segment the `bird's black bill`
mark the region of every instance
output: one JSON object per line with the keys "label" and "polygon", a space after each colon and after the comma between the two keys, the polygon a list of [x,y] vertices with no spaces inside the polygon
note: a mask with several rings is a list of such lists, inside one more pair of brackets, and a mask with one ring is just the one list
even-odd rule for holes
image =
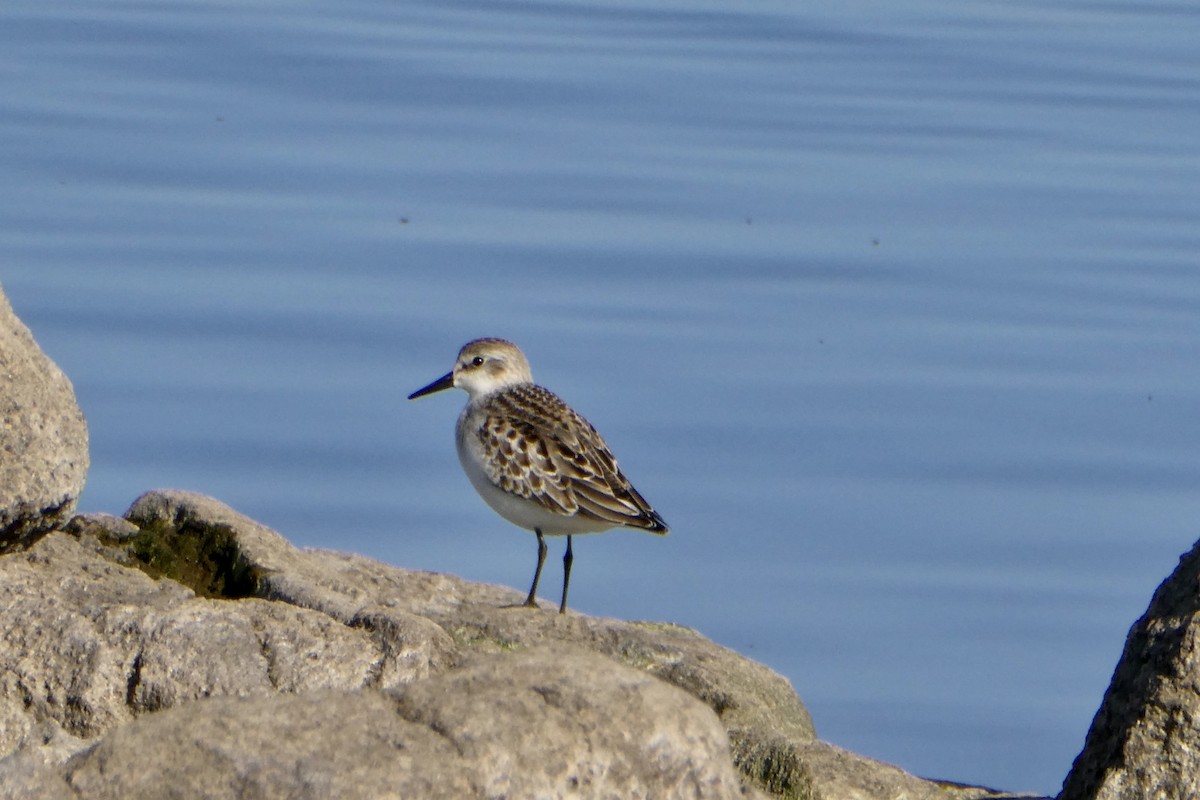
{"label": "bird's black bill", "polygon": [[417,398],[448,389],[453,387],[453,372],[450,372],[428,385],[414,392],[408,396],[409,401]]}

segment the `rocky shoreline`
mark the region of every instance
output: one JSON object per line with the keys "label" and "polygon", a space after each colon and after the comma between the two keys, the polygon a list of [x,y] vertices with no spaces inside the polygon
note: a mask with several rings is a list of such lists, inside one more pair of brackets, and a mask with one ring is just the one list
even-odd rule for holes
{"label": "rocky shoreline", "polygon": [[[925,799],[1001,798],[1002,792],[921,779],[820,741],[802,702],[784,677],[685,628],[666,623],[630,622],[521,607],[524,593],[441,574],[397,568],[351,554],[296,548],[280,535],[209,497],[176,490],[148,491],[121,516],[72,513],[88,469],[87,430],[67,378],[41,352],[0,291],[0,375],[4,377],[0,510],[0,798],[498,798],[507,797]],[[1084,749],[1067,779],[1062,798],[1195,797],[1200,791],[1200,655],[1195,624],[1200,615],[1200,546],[1183,560],[1134,629]]]}
{"label": "rocky shoreline", "polygon": [[[8,626],[0,656],[0,753],[2,796],[180,797],[748,797],[949,796],[945,788],[819,742],[805,707],[783,677],[684,628],[526,609],[518,590],[467,582],[453,576],[395,568],[351,554],[297,549],[278,534],[208,497],[177,491],[154,491],[138,499],[123,518],[88,514],[0,559],[0,592]],[[995,796],[984,790],[962,790],[956,797]],[[888,794],[863,794],[886,784]]]}

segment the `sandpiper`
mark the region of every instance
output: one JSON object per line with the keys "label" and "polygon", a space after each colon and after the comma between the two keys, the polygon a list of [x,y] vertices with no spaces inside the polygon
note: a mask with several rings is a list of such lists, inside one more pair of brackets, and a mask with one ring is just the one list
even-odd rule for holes
{"label": "sandpiper", "polygon": [[480,338],[463,345],[451,372],[408,396],[410,400],[453,387],[467,391],[468,401],[458,419],[455,438],[459,459],[474,488],[492,509],[511,523],[536,533],[538,550],[537,564],[525,606],[536,607],[536,594],[547,549],[544,536],[567,536],[560,613],[565,613],[572,561],[572,535],[605,531],[617,527],[639,528],[659,535],[669,532],[666,524],[621,472],[613,455],[595,428],[551,391],[533,383],[529,363],[516,344],[497,338]]}

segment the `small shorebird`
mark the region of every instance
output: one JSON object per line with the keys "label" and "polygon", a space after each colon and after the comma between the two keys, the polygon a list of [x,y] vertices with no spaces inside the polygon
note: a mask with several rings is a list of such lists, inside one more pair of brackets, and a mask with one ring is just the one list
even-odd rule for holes
{"label": "small shorebird", "polygon": [[457,421],[456,444],[461,465],[477,492],[501,517],[536,534],[539,558],[525,606],[536,607],[536,593],[547,549],[543,536],[567,536],[560,613],[565,613],[572,560],[572,534],[601,532],[617,527],[635,528],[666,535],[668,526],[622,474],[613,455],[595,428],[556,395],[533,382],[528,360],[516,345],[498,338],[481,338],[463,345],[451,372],[408,396],[410,400],[453,387],[467,391],[468,401]]}

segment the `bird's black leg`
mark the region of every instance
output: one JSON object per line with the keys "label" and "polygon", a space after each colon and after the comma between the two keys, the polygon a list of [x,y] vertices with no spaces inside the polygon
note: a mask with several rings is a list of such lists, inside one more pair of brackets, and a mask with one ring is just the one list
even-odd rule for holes
{"label": "bird's black leg", "polygon": [[562,596],[559,612],[561,614],[565,614],[567,605],[567,595],[568,591],[570,574],[573,561],[572,542],[572,537],[568,533],[566,551],[563,558],[564,570],[564,574]]}
{"label": "bird's black leg", "polygon": [[525,606],[537,608],[536,593],[548,547],[545,543],[543,535],[540,529],[535,529],[538,546],[538,559],[532,584],[527,598],[525,602]]}

